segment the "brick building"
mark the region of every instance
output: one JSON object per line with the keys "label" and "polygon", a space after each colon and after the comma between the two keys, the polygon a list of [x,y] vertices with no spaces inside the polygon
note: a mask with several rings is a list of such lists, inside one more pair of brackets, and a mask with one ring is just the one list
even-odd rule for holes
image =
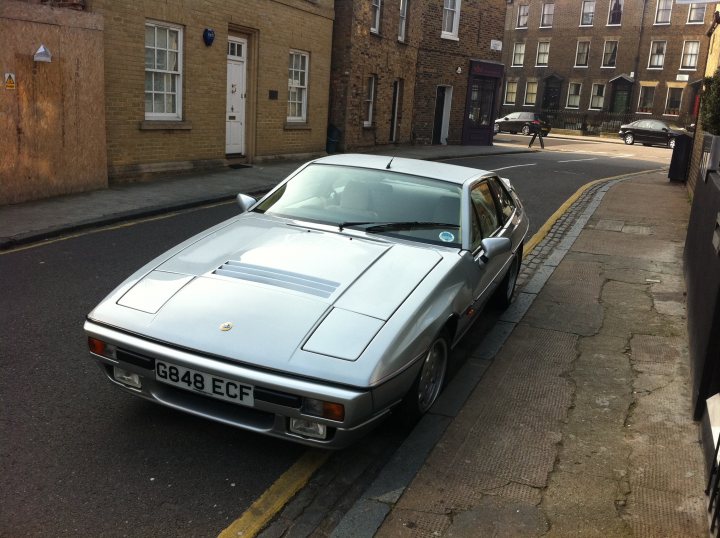
{"label": "brick building", "polygon": [[501,47],[505,9],[505,0],[368,0],[361,2],[336,0],[330,103],[330,124],[341,132],[339,148],[346,150],[390,143],[490,144],[492,135],[491,128],[502,76]]}
{"label": "brick building", "polygon": [[492,127],[495,116],[503,73],[502,56],[503,25],[506,5],[505,0],[445,0],[444,2],[426,1],[421,22],[422,37],[418,54],[413,121],[415,140],[419,143],[475,144],[490,145],[492,141]]}
{"label": "brick building", "polygon": [[332,0],[247,0],[243,2],[199,0],[191,5],[180,0],[86,0],[86,10],[102,15],[105,21],[105,86],[108,174],[112,182],[149,173],[218,166],[225,163],[227,157],[247,162],[290,155],[315,155],[325,148],[333,14]]}
{"label": "brick building", "polygon": [[697,115],[697,97],[706,59],[708,39],[705,33],[713,18],[713,10],[704,3],[678,4],[671,0],[511,0],[506,8],[504,61],[507,69],[502,98],[502,113],[518,110],[542,111],[552,122],[554,127],[594,131],[613,130],[621,123],[644,117],[654,117],[678,124],[693,124]]}

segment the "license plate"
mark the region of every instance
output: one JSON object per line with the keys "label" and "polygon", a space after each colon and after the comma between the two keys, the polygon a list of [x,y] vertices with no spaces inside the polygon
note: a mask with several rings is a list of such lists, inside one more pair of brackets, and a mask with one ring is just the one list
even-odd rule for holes
{"label": "license plate", "polygon": [[219,399],[238,404],[249,406],[254,406],[254,387],[243,383],[176,365],[156,361],[155,368],[155,377],[157,381],[190,391],[197,392]]}

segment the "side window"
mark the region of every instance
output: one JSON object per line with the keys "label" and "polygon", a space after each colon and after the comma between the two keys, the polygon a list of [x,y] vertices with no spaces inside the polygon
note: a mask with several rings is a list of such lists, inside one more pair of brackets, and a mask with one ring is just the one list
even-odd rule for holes
{"label": "side window", "polygon": [[515,210],[515,205],[512,198],[500,180],[493,178],[490,182],[493,191],[496,197],[500,211],[500,216],[503,224],[507,223]]}
{"label": "side window", "polygon": [[479,246],[482,239],[490,237],[500,227],[500,223],[494,199],[488,181],[483,181],[475,186],[471,192],[471,201],[473,212],[472,246],[474,251]]}

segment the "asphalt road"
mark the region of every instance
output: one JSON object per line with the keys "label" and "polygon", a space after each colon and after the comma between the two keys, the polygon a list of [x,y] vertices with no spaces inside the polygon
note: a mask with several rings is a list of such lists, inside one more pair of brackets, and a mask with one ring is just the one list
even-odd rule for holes
{"label": "asphalt road", "polygon": [[[197,419],[128,396],[109,385],[89,357],[81,327],[86,313],[109,291],[140,265],[188,236],[236,213],[235,205],[230,204],[185,212],[166,218],[83,234],[79,237],[0,255],[0,361],[0,476],[0,536],[214,536],[238,516],[304,452],[304,448]],[[669,162],[670,152],[659,148],[549,141],[544,152],[451,161],[458,164],[496,170],[511,179],[523,197],[535,231],[578,187],[594,179],[658,167]],[[403,439],[404,427],[392,423],[352,450],[334,455],[333,461],[338,470],[364,458],[367,462],[385,456]],[[507,137],[525,145],[527,137]]]}

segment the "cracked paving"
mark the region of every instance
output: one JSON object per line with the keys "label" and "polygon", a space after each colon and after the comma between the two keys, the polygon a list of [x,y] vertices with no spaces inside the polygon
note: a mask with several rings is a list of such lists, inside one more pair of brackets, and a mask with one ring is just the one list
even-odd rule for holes
{"label": "cracked paving", "polygon": [[[706,536],[703,466],[697,428],[690,416],[684,286],[680,261],[689,208],[683,188],[647,178],[623,182],[612,187],[506,342],[468,400],[376,536],[591,536]],[[552,231],[527,259],[520,281],[528,284],[563,237]],[[645,202],[641,208],[630,202],[641,192]],[[558,222],[564,231],[572,222]],[[579,217],[575,209],[567,219]]]}

